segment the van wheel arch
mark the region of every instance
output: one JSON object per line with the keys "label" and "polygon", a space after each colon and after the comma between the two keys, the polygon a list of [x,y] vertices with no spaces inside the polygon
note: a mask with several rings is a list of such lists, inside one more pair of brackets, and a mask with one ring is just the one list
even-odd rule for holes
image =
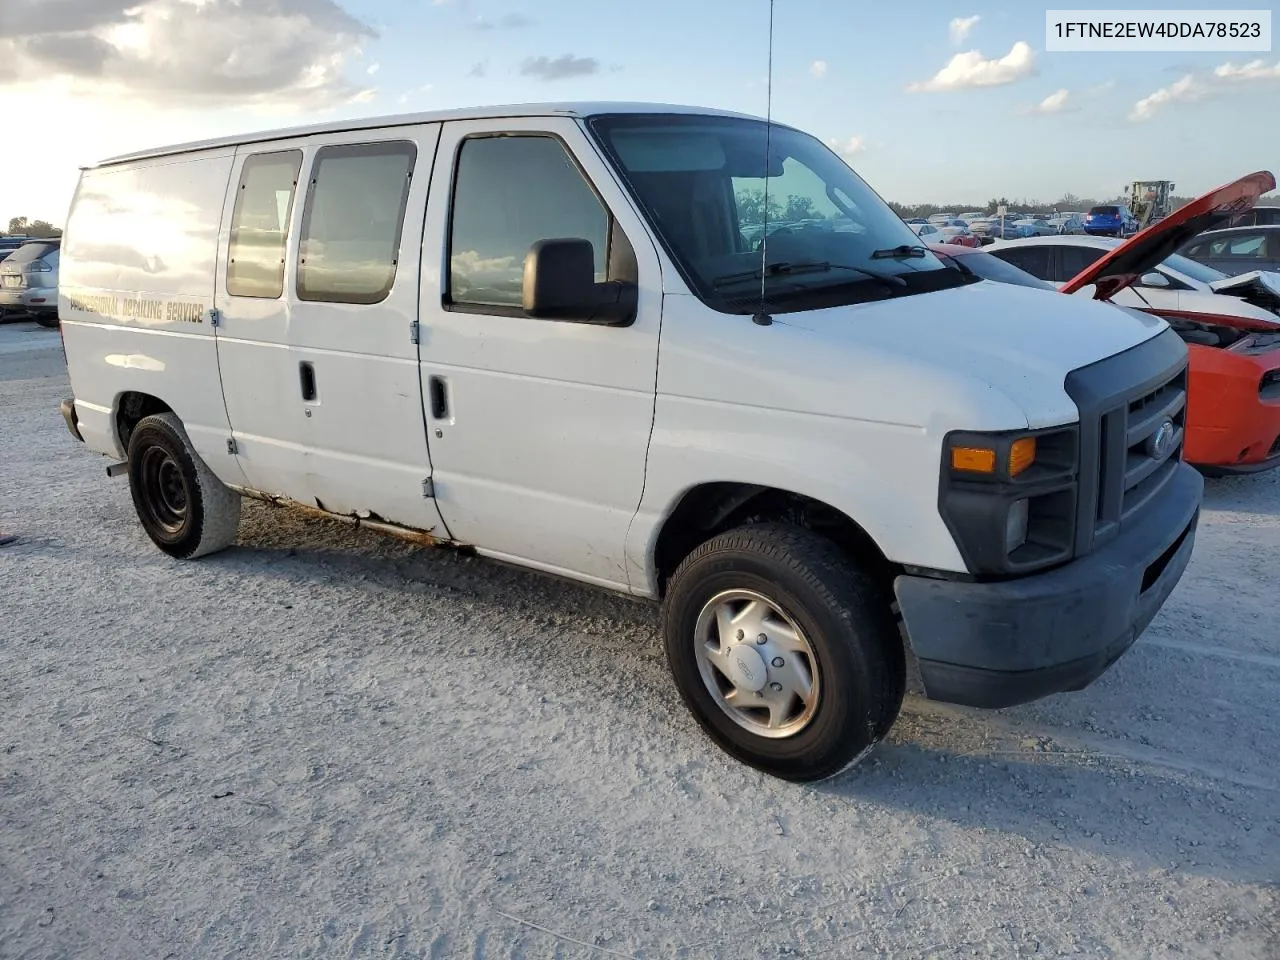
{"label": "van wheel arch", "polygon": [[834,542],[873,577],[890,582],[896,570],[865,529],[845,513],[821,501],[783,489],[737,482],[712,482],[698,485],[685,492],[662,524],[657,537],[653,556],[658,597],[664,597],[669,580],[684,559],[704,542],[730,529],[753,523],[785,523],[812,531]]}
{"label": "van wheel arch", "polygon": [[138,423],[146,417],[158,414],[174,412],[170,406],[162,400],[152,395],[137,391],[126,391],[119,395],[115,407],[115,423],[117,439],[120,449],[127,452],[131,436]]}

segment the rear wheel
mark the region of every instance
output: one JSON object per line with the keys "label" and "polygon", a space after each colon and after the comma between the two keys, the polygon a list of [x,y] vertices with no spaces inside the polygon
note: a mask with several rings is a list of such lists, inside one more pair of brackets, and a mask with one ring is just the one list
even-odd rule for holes
{"label": "rear wheel", "polygon": [[171,412],[144,417],[134,429],[129,440],[128,472],[132,497],[142,526],[155,544],[170,556],[186,559],[210,554],[231,545],[235,540],[240,516],[241,497],[218,480],[192,447],[180,420]]}
{"label": "rear wheel", "polygon": [[42,312],[35,314],[35,319],[37,323],[46,328],[57,328],[59,325],[59,316],[55,313]]}
{"label": "rear wheel", "polygon": [[664,603],[664,637],[669,666],[684,701],[709,736],[734,757],[769,774],[789,780],[812,781],[836,775],[857,761],[889,730],[900,708],[905,680],[902,646],[884,590],[833,543],[800,527],[761,523],[720,534],[694,551],[676,570]]}

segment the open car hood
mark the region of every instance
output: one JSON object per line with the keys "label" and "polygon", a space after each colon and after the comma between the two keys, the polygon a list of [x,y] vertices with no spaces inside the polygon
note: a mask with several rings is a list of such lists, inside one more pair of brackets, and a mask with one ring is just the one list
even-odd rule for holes
{"label": "open car hood", "polygon": [[1216,293],[1238,297],[1253,305],[1275,312],[1280,316],[1280,274],[1269,271],[1252,271],[1245,274],[1226,278],[1210,283],[1211,289]]}
{"label": "open car hood", "polygon": [[1209,192],[1180,208],[1161,221],[1146,228],[1115,248],[1069,281],[1060,290],[1069,294],[1091,284],[1096,285],[1094,299],[1105,300],[1131,284],[1201,232],[1230,224],[1230,220],[1252,208],[1260,196],[1274,189],[1277,181],[1269,171],[1258,171]]}

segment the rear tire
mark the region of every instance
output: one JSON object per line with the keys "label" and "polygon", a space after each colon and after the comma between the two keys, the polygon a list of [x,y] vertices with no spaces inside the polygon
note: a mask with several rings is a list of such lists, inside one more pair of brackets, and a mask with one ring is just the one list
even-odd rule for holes
{"label": "rear tire", "polygon": [[58,328],[60,321],[59,315],[55,314],[40,313],[35,315],[35,319],[38,324],[47,328]]}
{"label": "rear tire", "polygon": [[164,552],[175,558],[190,559],[210,554],[228,547],[235,541],[241,512],[241,496],[221,483],[194,450],[179,418],[171,412],[144,417],[133,430],[128,443],[128,471],[132,498],[142,526],[154,543]]}
{"label": "rear tire", "polygon": [[905,684],[905,655],[886,591],[831,541],[799,527],[771,523],[742,527],[714,537],[685,559],[672,577],[663,607],[663,628],[667,659],[681,697],[707,734],[730,755],[773,776],[794,781],[815,781],[835,776],[860,760],[890,729],[900,710]]}

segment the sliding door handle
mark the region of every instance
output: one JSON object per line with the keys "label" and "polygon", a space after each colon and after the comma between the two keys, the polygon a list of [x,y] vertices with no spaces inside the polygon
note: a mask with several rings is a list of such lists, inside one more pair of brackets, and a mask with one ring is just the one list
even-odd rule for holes
{"label": "sliding door handle", "polygon": [[450,410],[448,384],[446,379],[440,376],[432,375],[428,380],[430,409],[432,418],[438,420],[448,419]]}
{"label": "sliding door handle", "polygon": [[314,401],[317,395],[315,373],[313,363],[304,361],[299,363],[300,388],[303,401]]}

